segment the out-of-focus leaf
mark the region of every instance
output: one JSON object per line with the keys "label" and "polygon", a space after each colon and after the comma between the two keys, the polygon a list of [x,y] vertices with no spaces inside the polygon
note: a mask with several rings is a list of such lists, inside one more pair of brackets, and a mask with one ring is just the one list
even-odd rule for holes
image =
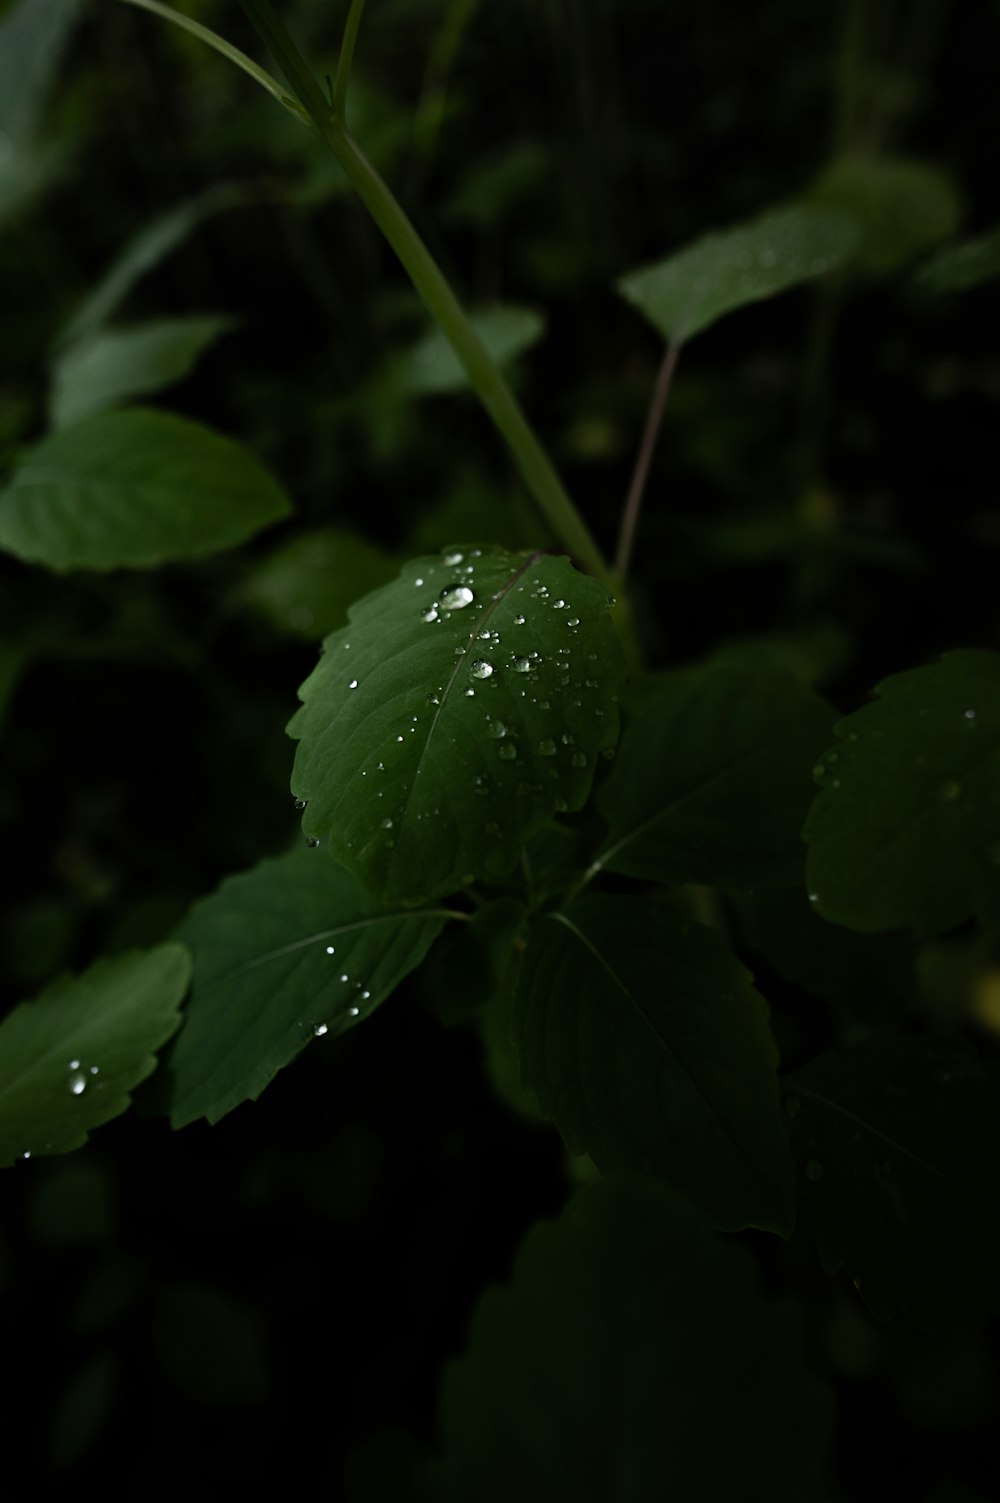
{"label": "out-of-focus leaf", "polygon": [[50,426],[55,429],[64,428],[81,419],[119,405],[135,397],[155,393],[186,377],[202,355],[239,322],[223,315],[204,315],[152,321],[131,327],[98,331],[75,342],[59,354],[53,367],[49,409]]}
{"label": "out-of-focus leaf", "polygon": [[[506,365],[541,340],[545,330],[545,321],[541,314],[530,308],[509,304],[481,310],[471,316],[470,322],[487,352],[498,365]],[[405,357],[405,381],[410,391],[422,395],[450,393],[462,390],[469,385],[468,378],[451,345],[441,330],[435,327],[416,343]]]}
{"label": "out-of-focus leaf", "polygon": [[859,235],[849,215],[809,205],[792,205],[768,212],[752,222],[710,235],[662,260],[624,275],[617,283],[618,291],[651,322],[667,341],[679,344],[704,331],[727,313],[838,269],[853,256]]}
{"label": "out-of-focus leaf", "polygon": [[262,613],[279,632],[316,642],[345,624],[349,605],[396,576],[400,564],[364,539],[342,529],[328,528],[302,533],[279,546],[274,552],[252,567],[238,588],[236,599]]}
{"label": "out-of-focus leaf", "polygon": [[945,294],[961,292],[1000,278],[1000,226],[976,238],[954,245],[945,246],[918,269],[914,276],[914,284],[922,290],[937,294]]}
{"label": "out-of-focus leaf", "polygon": [[956,234],[961,211],[956,191],[949,178],[939,169],[922,162],[900,157],[869,157],[860,155],[841,158],[830,165],[809,194],[813,203],[841,210],[853,219],[861,233],[857,253],[859,264],[872,273],[884,274],[913,260],[916,256]]}
{"label": "out-of-focus leaf", "polygon": [[518,1253],[510,1285],[488,1290],[474,1314],[466,1352],[446,1370],[442,1399],[444,1455],[432,1470],[431,1497],[438,1503],[555,1503],[653,1503],[664,1498],[684,1503],[799,1503],[822,1496],[833,1422],[832,1396],[809,1368],[799,1314],[789,1303],[765,1301],[746,1249],[718,1238],[665,1188],[647,1180],[602,1180],[577,1191],[559,1220],[533,1227]]}
{"label": "out-of-focus leaf", "polygon": [[245,447],[199,424],[167,413],[139,408],[95,415],[49,437],[23,456],[0,499],[0,550],[59,572],[77,569],[151,568],[172,560],[200,558],[236,545],[290,512],[290,502],[277,482]]}

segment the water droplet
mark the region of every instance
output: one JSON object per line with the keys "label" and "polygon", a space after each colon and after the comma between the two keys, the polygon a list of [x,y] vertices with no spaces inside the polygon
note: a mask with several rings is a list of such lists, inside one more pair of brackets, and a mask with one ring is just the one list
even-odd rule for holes
{"label": "water droplet", "polygon": [[975,709],[967,709],[964,713],[964,717],[967,721],[972,722],[976,720],[976,713]]}
{"label": "water droplet", "polygon": [[523,614],[518,614],[513,617],[514,624],[520,626],[524,625],[526,619]]}
{"label": "water droplet", "polygon": [[575,768],[583,768],[587,766],[587,757],[583,752],[579,751],[573,753],[570,759],[571,765]]}
{"label": "water droplet", "polygon": [[348,687],[351,691],[358,687],[358,679],[354,679],[349,682]]}
{"label": "water droplet", "polygon": [[556,609],[562,609],[566,607],[567,603],[564,599],[560,598],[552,602],[553,608]]}
{"label": "water droplet", "polygon": [[785,1107],[786,1113],[789,1118],[795,1118],[801,1112],[801,1101],[797,1096],[791,1095],[785,1099]]}
{"label": "water droplet", "polygon": [[464,561],[462,552],[451,552],[443,556],[443,561],[446,566],[456,566]]}
{"label": "water droplet", "polygon": [[436,621],[439,617],[437,606],[432,606],[421,613],[421,618],[424,622],[429,623]]}
{"label": "water droplet", "polygon": [[71,1094],[78,1096],[82,1095],[87,1087],[87,1081],[85,1076],[79,1068],[79,1061],[73,1061],[70,1066],[68,1078],[68,1088]]}
{"label": "water droplet", "polygon": [[475,691],[473,688],[469,687],[464,692],[465,697],[474,697]]}
{"label": "water droplet", "polygon": [[517,750],[515,745],[511,742],[506,742],[498,748],[498,755],[501,760],[508,761],[512,761],[516,759],[517,755]]}
{"label": "water droplet", "polygon": [[438,695],[434,694],[428,694],[426,697],[426,703],[436,706],[440,704],[440,699]]}
{"label": "water droplet", "polygon": [[381,822],[381,828],[386,829],[391,829],[393,826],[393,819],[390,817],[386,817]]}
{"label": "water droplet", "polygon": [[609,595],[606,600],[606,608],[614,608],[617,604],[617,600],[615,596]]}
{"label": "water droplet", "polygon": [[313,836],[307,838],[306,843],[309,848],[317,848],[320,844],[320,838]]}
{"label": "water droplet", "polygon": [[823,1175],[823,1166],[818,1160],[810,1159],[806,1162],[805,1169],[805,1176],[807,1180],[814,1183],[821,1179]]}
{"label": "water droplet", "polygon": [[321,1037],[325,1035],[328,1031],[328,1025],[324,1023],[320,1023],[318,1024],[314,1024],[312,1030],[314,1036]]}
{"label": "water droplet", "polygon": [[27,1150],[20,1155],[23,1160],[29,1160],[31,1157],[31,1151]]}
{"label": "water droplet", "polygon": [[307,800],[296,798],[294,801],[294,807],[296,811],[303,811],[307,806]]}
{"label": "water droplet", "polygon": [[415,587],[422,587],[424,584],[424,578],[419,577],[414,580]]}
{"label": "water droplet", "polygon": [[943,783],[940,788],[940,796],[946,802],[954,802],[961,796],[962,790],[962,784],[956,780],[950,780]]}
{"label": "water droplet", "polygon": [[335,954],[335,947],[329,944],[326,948],[326,952],[329,956]]}
{"label": "water droplet", "polygon": [[492,676],[494,669],[492,664],[485,660],[477,660],[472,663],[470,671],[473,677],[484,680]]}
{"label": "water droplet", "polygon": [[812,768],[813,776],[816,781],[822,781],[826,774],[826,768],[823,763],[818,763]]}
{"label": "water droplet", "polygon": [[578,627],[580,623],[580,619],[576,617],[568,617],[566,620],[567,627],[572,628]]}
{"label": "water droplet", "polygon": [[543,738],[538,745],[538,751],[539,755],[545,757],[554,756],[556,753],[556,743],[550,738]]}
{"label": "water droplet", "polygon": [[346,984],[349,980],[349,975],[346,973],[342,973],[340,976],[340,982]]}
{"label": "water droplet", "polygon": [[513,661],[513,667],[515,672],[522,673],[528,673],[531,669],[531,663],[527,657],[516,657]]}
{"label": "water droplet", "polygon": [[368,990],[362,990],[360,994],[362,999],[366,1001],[370,999],[372,993]]}
{"label": "water droplet", "polygon": [[811,904],[815,904],[819,902],[819,892],[810,892],[808,895],[808,900]]}
{"label": "water droplet", "polygon": [[99,1067],[95,1066],[90,1066],[89,1073],[93,1076],[99,1075]]}
{"label": "water droplet", "polygon": [[500,720],[489,720],[487,726],[487,733],[490,738],[495,739],[502,739],[508,734],[508,728],[505,723]]}
{"label": "water droplet", "polygon": [[474,598],[472,590],[463,585],[455,585],[444,588],[440,597],[440,607],[447,611],[451,611],[464,608],[471,604]]}

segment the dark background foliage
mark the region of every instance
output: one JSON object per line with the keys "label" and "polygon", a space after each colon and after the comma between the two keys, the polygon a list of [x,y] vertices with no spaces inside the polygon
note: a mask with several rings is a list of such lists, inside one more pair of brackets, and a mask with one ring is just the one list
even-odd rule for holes
{"label": "dark background foliage", "polygon": [[[106,1127],[85,1153],[10,1170],[0,1200],[0,1303],[7,1377],[5,1468],[11,1498],[73,1481],[157,1498],[263,1484],[367,1500],[401,1498],[411,1459],[432,1445],[440,1367],[460,1347],[478,1291],[506,1275],[524,1229],[560,1206],[577,1172],[552,1131],[521,1121],[493,1095],[477,1036],[437,1019],[463,972],[427,968],[360,1032],[308,1053],[253,1106],[178,1134],[142,1110]],[[515,368],[521,395],[600,540],[610,548],[660,350],[650,331],[609,288],[623,271],[806,189],[834,150],[870,145],[928,160],[952,180],[969,235],[999,219],[993,76],[1000,16],[984,1],[864,7],[645,0],[515,0],[472,7],[449,70],[441,66],[446,0],[370,0],[358,61],[357,131],[471,302],[520,301],[545,311],[548,334]],[[305,133],[219,58],[126,6],[88,6],[50,102],[49,129],[67,155],[58,181],[0,237],[0,453],[9,459],[44,430],[47,352],[60,327],[126,240],[156,214],[220,181],[242,185],[243,204],[214,214],[139,286],[126,310],[136,318],[221,310],[241,322],[165,400],[168,407],[242,437],[284,480],[303,523],[346,525],[396,555],[474,536],[519,545],[537,533],[496,437],[469,396],[414,399],[399,388],[393,359],[426,328],[423,314],[376,232]],[[695,343],[682,360],[643,518],[634,589],[651,665],[676,664],[730,639],[778,633],[816,663],[826,694],[847,712],[883,677],[949,647],[998,645],[996,412],[1000,386],[996,283],[963,298],[923,299],[903,274],[828,292],[805,290],[739,313]],[[6,1006],[101,952],[160,940],[196,896],[294,838],[285,725],[316,646],[240,603],[241,581],[283,533],[200,566],[60,579],[0,558],[0,638],[31,644],[0,742],[0,818],[7,889],[0,928],[0,1002]],[[995,1495],[996,1326],[980,1322],[936,1338],[870,1318],[848,1283],[822,1274],[805,1225],[787,1246],[750,1236],[767,1278],[807,1300],[811,1352],[840,1399],[834,1498],[881,1498],[887,1484],[913,1503],[976,1503]],[[761,965],[757,977],[792,1065],[832,1042],[833,1021]],[[311,56],[334,58],[343,7],[306,1],[286,8]],[[209,3],[186,9],[256,52],[238,6]]]}

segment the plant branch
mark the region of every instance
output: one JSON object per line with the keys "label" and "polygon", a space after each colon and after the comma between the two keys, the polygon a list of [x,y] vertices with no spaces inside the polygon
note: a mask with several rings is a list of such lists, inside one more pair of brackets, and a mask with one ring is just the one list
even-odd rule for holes
{"label": "plant branch", "polygon": [[616,578],[623,584],[627,574],[647,480],[681,346],[673,340],[668,346],[658,374],[651,399],[644,431],[637,457],[622,517],[616,561]]}
{"label": "plant branch", "polygon": [[342,126],[346,124],[346,109],[349,80],[355,48],[366,0],[352,0],[343,36],[338,63],[332,105],[333,120]]}

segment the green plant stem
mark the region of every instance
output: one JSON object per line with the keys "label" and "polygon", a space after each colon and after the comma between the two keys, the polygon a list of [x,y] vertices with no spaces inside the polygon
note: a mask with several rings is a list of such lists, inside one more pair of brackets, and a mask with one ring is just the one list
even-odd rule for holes
{"label": "green plant stem", "polygon": [[681,345],[673,340],[668,346],[658,374],[651,399],[644,431],[637,457],[622,517],[616,561],[616,582],[623,587],[626,579],[646,485]]}
{"label": "green plant stem", "polygon": [[355,48],[366,0],[352,0],[351,6],[345,27],[339,57],[332,104],[332,112],[334,121],[343,127],[346,121],[346,109],[349,80]]}
{"label": "green plant stem", "polygon": [[505,379],[484,348],[447,281],[413,225],[379,174],[327,105],[320,86],[268,0],[241,0],[243,7],[286,76],[325,145],[330,149],[402,264],[422,301],[453,347],[474,388],[509,449],[525,483],[558,540],[593,574],[607,583],[610,575],[597,544],[574,506]]}

